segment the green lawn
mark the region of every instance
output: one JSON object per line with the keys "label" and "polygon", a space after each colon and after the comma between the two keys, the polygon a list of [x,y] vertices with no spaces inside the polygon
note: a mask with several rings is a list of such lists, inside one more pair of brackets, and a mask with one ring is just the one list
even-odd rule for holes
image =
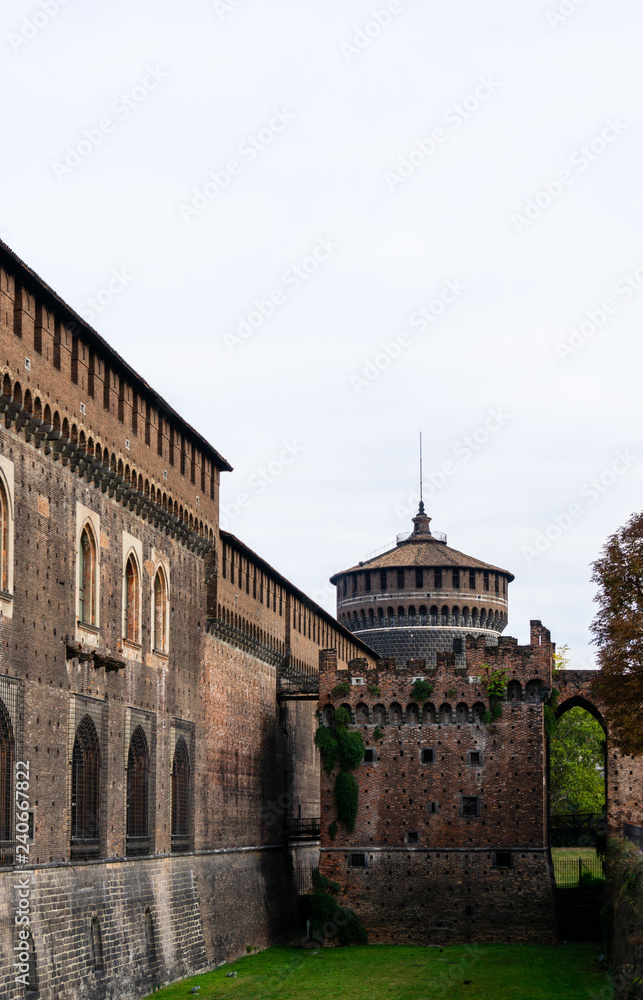
{"label": "green lawn", "polygon": [[584,860],[594,860],[598,857],[595,848],[570,847],[568,848],[552,848],[551,851],[553,861],[562,860],[574,860],[580,857]]}
{"label": "green lawn", "polygon": [[[552,848],[552,858],[556,883],[557,887],[567,887],[579,885],[579,874],[582,872],[580,884],[588,888],[601,888],[604,884],[604,873],[602,865],[598,862],[598,856],[594,848]],[[582,862],[581,866],[577,863]]]}
{"label": "green lawn", "polygon": [[[596,961],[600,948],[590,944],[570,944],[559,946],[473,944],[447,947],[377,946],[320,949],[317,954],[301,949],[279,947],[246,957],[205,975],[188,979],[154,993],[153,1000],[176,1000],[187,997],[192,986],[200,986],[198,1000],[337,1000],[507,1000],[605,1000],[612,995],[608,988],[606,975],[598,969]],[[236,978],[225,978],[229,972],[237,972]]]}

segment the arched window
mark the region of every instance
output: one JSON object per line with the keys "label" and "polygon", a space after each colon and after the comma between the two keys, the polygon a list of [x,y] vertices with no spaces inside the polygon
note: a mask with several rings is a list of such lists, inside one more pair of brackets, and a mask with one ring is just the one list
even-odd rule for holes
{"label": "arched window", "polygon": [[105,966],[103,957],[102,936],[99,920],[95,917],[91,920],[91,939],[92,957],[95,971],[100,972],[104,971]]}
{"label": "arched window", "polygon": [[96,548],[93,533],[89,525],[85,525],[81,534],[78,557],[79,561],[78,589],[79,597],[78,618],[81,623],[92,625],[96,625]]}
{"label": "arched window", "polygon": [[190,808],[189,804],[190,774],[190,764],[188,748],[185,740],[182,735],[177,741],[174,756],[172,774],[172,851],[190,851]]}
{"label": "arched window", "polygon": [[7,709],[0,700],[0,864],[5,865],[13,863],[13,830],[11,821],[12,813],[12,782],[14,746],[12,725]]}
{"label": "arched window", "polygon": [[163,569],[159,568],[155,576],[154,583],[154,632],[153,645],[156,650],[164,653],[168,651],[168,591],[166,578]]}
{"label": "arched window", "polygon": [[125,638],[130,641],[139,642],[139,616],[140,594],[140,576],[137,562],[133,553],[127,558],[125,577]]}
{"label": "arched window", "polygon": [[472,712],[473,722],[482,722],[486,713],[486,708],[483,702],[476,702],[473,706]]}
{"label": "arched window", "polygon": [[436,713],[435,706],[431,703],[426,703],[423,708],[423,720],[424,724],[435,724],[436,720]]}
{"label": "arched window", "polygon": [[76,731],[72,757],[72,799],[71,804],[72,826],[72,836],[71,840],[72,858],[98,857],[100,853],[100,746],[94,723],[89,715],[84,715]]}
{"label": "arched window", "polygon": [[369,719],[369,713],[368,706],[364,703],[359,703],[356,707],[355,713],[356,717],[356,725],[368,725]]}
{"label": "arched window", "polygon": [[414,726],[419,724],[419,709],[417,703],[408,703],[406,711],[406,721],[407,725]]}
{"label": "arched window", "polygon": [[384,704],[378,703],[373,708],[373,723],[376,725],[386,725],[386,710]]}
{"label": "arched window", "polygon": [[389,716],[391,725],[402,725],[402,709],[400,704],[395,702],[390,707]]}
{"label": "arched window", "polygon": [[509,682],[507,689],[507,700],[511,702],[517,702],[522,701],[522,687],[519,681],[513,680]]}
{"label": "arched window", "polygon": [[6,593],[9,589],[9,522],[10,522],[8,501],[4,486],[0,481],[0,590]]}
{"label": "arched window", "polygon": [[452,713],[452,707],[447,703],[445,703],[440,706],[439,715],[439,720],[441,724],[451,724],[453,720]]}
{"label": "arched window", "polygon": [[469,713],[468,706],[464,703],[458,703],[456,707],[456,722],[460,724],[464,724],[468,723],[469,719]]}
{"label": "arched window", "polygon": [[148,854],[150,847],[148,818],[149,756],[147,739],[141,726],[137,726],[131,737],[128,756],[127,779],[127,854]]}
{"label": "arched window", "polygon": [[26,989],[26,996],[30,997],[37,996],[39,989],[37,971],[37,958],[34,941],[31,932],[29,932],[27,941],[28,957],[28,981]]}
{"label": "arched window", "polygon": [[151,911],[148,906],[145,911],[145,927],[146,935],[147,953],[149,957],[156,957],[156,938],[153,919]]}

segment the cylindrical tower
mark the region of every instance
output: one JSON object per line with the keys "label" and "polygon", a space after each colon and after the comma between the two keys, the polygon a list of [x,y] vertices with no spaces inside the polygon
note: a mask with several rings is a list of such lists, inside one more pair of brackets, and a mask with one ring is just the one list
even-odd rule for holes
{"label": "cylindrical tower", "polygon": [[464,669],[466,665],[466,635],[485,636],[489,645],[495,645],[507,624],[508,586],[515,577],[507,571],[448,547],[446,536],[430,532],[430,520],[421,501],[411,534],[399,535],[395,547],[331,577],[331,583],[337,586],[337,616],[340,622],[353,631],[383,657],[395,657],[399,660],[425,659],[427,667],[435,667],[437,652],[455,654],[455,667]]}

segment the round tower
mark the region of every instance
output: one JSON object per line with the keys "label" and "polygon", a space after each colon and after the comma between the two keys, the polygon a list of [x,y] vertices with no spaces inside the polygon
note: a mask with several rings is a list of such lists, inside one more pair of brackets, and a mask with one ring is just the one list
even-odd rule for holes
{"label": "round tower", "polygon": [[513,574],[449,547],[446,536],[430,530],[430,520],[421,501],[418,512],[413,519],[413,532],[398,535],[396,546],[331,577],[331,581],[337,588],[337,616],[339,621],[365,641],[383,657],[395,657],[400,661],[411,659],[425,659],[427,667],[435,667],[437,652],[455,654],[455,667],[466,667],[466,639],[468,635],[485,637],[488,645],[497,645],[499,635],[506,627],[508,615],[508,585],[514,578]]}

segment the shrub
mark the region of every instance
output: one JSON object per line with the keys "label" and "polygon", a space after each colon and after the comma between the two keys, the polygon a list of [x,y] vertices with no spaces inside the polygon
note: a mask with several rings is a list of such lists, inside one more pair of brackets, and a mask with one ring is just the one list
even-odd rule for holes
{"label": "shrub", "polygon": [[414,700],[422,703],[427,700],[433,691],[433,687],[427,680],[416,680],[413,685],[411,691],[411,695]]}
{"label": "shrub", "polygon": [[348,694],[350,690],[350,685],[345,682],[341,682],[334,687],[331,692],[334,697],[339,697],[344,696]]}
{"label": "shrub", "polygon": [[369,693],[373,696],[378,696],[381,694],[381,690],[379,686],[375,685],[373,685],[368,687]]}
{"label": "shrub", "polygon": [[339,906],[335,897],[341,888],[337,882],[331,882],[315,868],[312,873],[313,893],[311,907],[311,936],[321,944],[328,938],[336,938],[340,946],[347,946],[353,943],[363,945],[368,943],[368,935],[363,925],[353,910]]}
{"label": "shrub", "polygon": [[375,741],[379,741],[379,740],[383,739],[384,735],[383,730],[378,726],[376,726],[374,732],[373,736]]}

